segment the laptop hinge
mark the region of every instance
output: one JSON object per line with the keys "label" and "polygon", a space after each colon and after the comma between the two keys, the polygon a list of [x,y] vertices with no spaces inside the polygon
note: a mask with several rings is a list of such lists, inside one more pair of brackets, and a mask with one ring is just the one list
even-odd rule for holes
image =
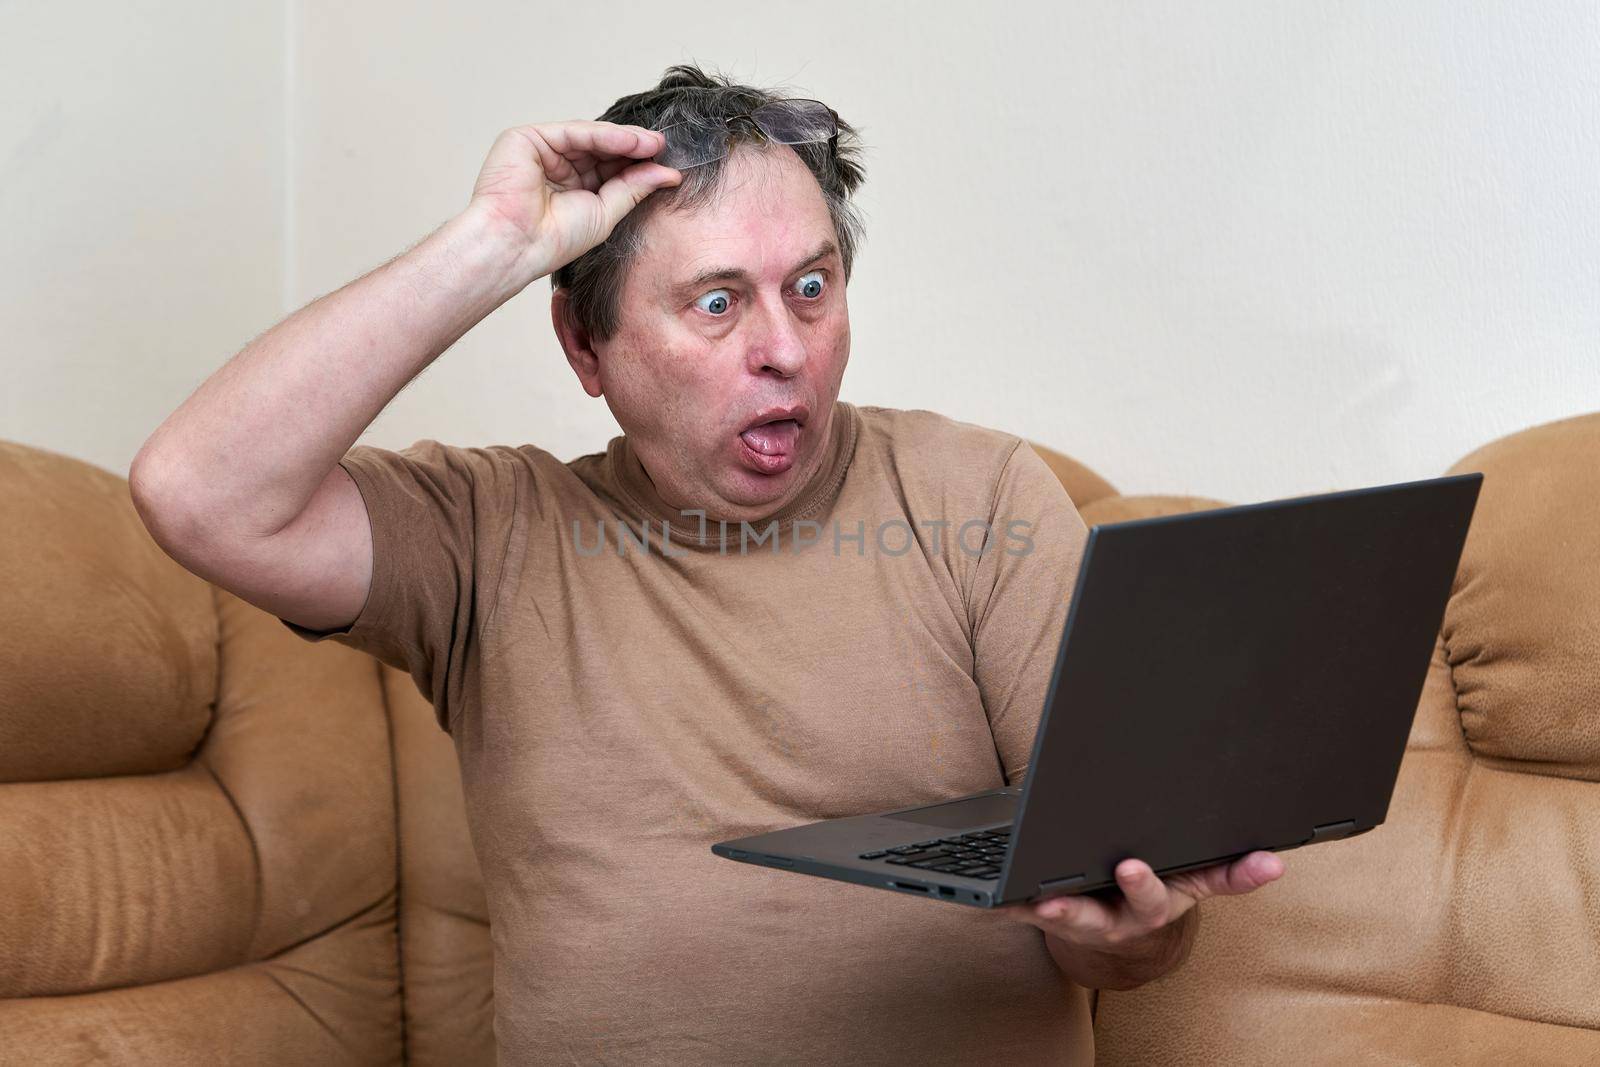
{"label": "laptop hinge", "polygon": [[1069,888],[1086,880],[1086,876],[1080,873],[1072,876],[1048,880],[1039,883],[1037,895],[1042,895],[1057,890]]}
{"label": "laptop hinge", "polygon": [[1356,830],[1356,824],[1354,820],[1345,820],[1343,821],[1315,826],[1310,839],[1307,843],[1319,843],[1339,839],[1350,835]]}

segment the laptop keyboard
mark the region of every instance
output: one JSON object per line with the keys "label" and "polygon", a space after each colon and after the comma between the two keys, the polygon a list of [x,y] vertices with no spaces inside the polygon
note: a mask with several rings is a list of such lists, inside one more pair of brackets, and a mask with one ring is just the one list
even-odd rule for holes
{"label": "laptop keyboard", "polygon": [[880,860],[886,863],[989,880],[997,880],[1009,841],[1012,827],[1008,826],[914,843],[888,849],[864,852],[858,858]]}

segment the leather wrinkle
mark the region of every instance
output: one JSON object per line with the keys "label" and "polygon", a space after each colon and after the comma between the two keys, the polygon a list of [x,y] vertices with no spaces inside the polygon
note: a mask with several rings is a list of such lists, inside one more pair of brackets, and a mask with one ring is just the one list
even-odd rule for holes
{"label": "leather wrinkle", "polygon": [[[257,959],[247,959],[225,967],[148,982],[135,981],[112,984],[58,993],[34,993],[24,997],[0,998],[0,1003],[10,1003],[86,997],[132,989],[152,989],[167,985],[210,979],[236,971],[273,964],[283,967],[288,966],[279,962],[281,958],[323,937],[328,936],[358,921],[384,905],[387,900],[386,896],[267,956]],[[310,970],[293,968],[301,973],[326,980],[327,976]]]}
{"label": "leather wrinkle", "polygon": [[354,923],[382,907],[396,896],[392,893],[383,895],[346,916],[336,920],[303,937],[296,940],[270,955],[259,960],[245,962],[237,966],[247,966],[257,963],[268,963],[275,962],[289,953],[333,933],[343,927]]}
{"label": "leather wrinkle", "polygon": [[[296,990],[270,969],[264,969],[265,976],[294,1001],[342,1048],[347,1047],[338,1030],[302,997]],[[323,977],[309,971],[302,972],[312,977]],[[402,1063],[404,1058],[402,1053]]]}
{"label": "leather wrinkle", "polygon": [[404,888],[405,884],[404,865],[405,836],[402,832],[401,811],[400,764],[394,718],[394,709],[384,677],[381,663],[374,659],[369,662],[376,679],[385,718],[390,760],[395,876],[394,882],[396,974],[400,1029],[400,1054],[402,1063],[408,1062],[410,1021],[407,1009],[405,954],[405,934],[406,928]]}
{"label": "leather wrinkle", "polygon": [[1387,993],[1377,994],[1344,989],[1329,990],[1326,986],[1296,982],[1294,976],[1282,975],[1276,979],[1276,989],[1281,992],[1306,994],[1314,998],[1367,1002],[1374,1004],[1405,1004],[1426,1008],[1437,1007],[1499,1019],[1508,1019],[1534,1025],[1554,1027],[1591,1033],[1590,1027],[1513,1014],[1497,1010],[1493,1011],[1447,1001],[1434,1001],[1404,997]]}
{"label": "leather wrinkle", "polygon": [[[1472,742],[1466,731],[1463,719],[1463,711],[1460,700],[1460,691],[1454,672],[1456,662],[1450,648],[1448,626],[1441,626],[1440,641],[1444,652],[1451,692],[1452,702],[1455,712],[1455,721],[1469,759],[1476,760],[1476,754],[1472,747]],[[1448,620],[1448,603],[1446,617]]]}
{"label": "leather wrinkle", "polygon": [[425,907],[432,914],[467,922],[485,929],[489,928],[489,923],[486,919],[452,908],[429,904],[419,905]]}
{"label": "leather wrinkle", "polygon": [[245,834],[251,851],[254,888],[254,903],[248,943],[254,946],[261,927],[265,895],[263,864],[260,849],[253,830],[236,799],[208,761],[200,759],[201,765],[227,801]]}
{"label": "leather wrinkle", "polygon": [[208,583],[214,610],[216,645],[216,682],[213,691],[213,713],[196,751],[197,759],[228,802],[246,836],[251,851],[254,886],[254,901],[248,945],[255,946],[262,922],[265,897],[265,881],[261,851],[253,829],[236,798],[204,755],[212,731],[219,717],[224,661],[224,640],[220,594],[217,587]]}

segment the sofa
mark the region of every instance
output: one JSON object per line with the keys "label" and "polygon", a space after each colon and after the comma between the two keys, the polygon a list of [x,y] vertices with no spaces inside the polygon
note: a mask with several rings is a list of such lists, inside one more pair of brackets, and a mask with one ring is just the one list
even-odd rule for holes
{"label": "sofa", "polygon": [[[493,1063],[492,958],[486,909],[466,827],[454,751],[410,677],[335,643],[302,643],[271,616],[177,567],[148,537],[120,476],[42,449],[0,442],[0,586],[5,592],[0,661],[0,901],[0,1064]],[[1600,1063],[1600,413],[1538,426],[1487,445],[1452,467],[1486,476],[1386,825],[1358,838],[1288,853],[1285,878],[1246,898],[1208,903],[1186,966],[1139,989],[1098,995],[1095,1026],[1099,1063]],[[1194,496],[1123,495],[1083,463],[1036,444],[1091,524],[1222,506]]]}
{"label": "sofa", "polygon": [[408,676],[334,643],[310,647],[270,615],[182,570],[151,539],[133,507],[125,478],[64,456],[0,441],[0,578],[4,607],[0,652],[0,913],[0,1065],[493,1064],[491,956],[485,902],[468,836],[453,747]]}

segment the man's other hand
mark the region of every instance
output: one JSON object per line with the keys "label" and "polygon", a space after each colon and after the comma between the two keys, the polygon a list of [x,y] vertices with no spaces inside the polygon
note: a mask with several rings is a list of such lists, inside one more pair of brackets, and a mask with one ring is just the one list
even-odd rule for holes
{"label": "man's other hand", "polygon": [[1000,915],[1038,927],[1045,933],[1048,948],[1068,978],[1091,988],[1131,988],[1159,976],[1182,962],[1192,942],[1197,914],[1190,914],[1202,899],[1248,893],[1277,879],[1284,873],[1284,861],[1272,852],[1256,851],[1235,861],[1181,873],[1163,880],[1143,861],[1131,858],[1120,862],[1114,871],[1119,894],[1110,902],[1089,894],[1051,898],[1043,902],[1014,904],[997,909]]}

